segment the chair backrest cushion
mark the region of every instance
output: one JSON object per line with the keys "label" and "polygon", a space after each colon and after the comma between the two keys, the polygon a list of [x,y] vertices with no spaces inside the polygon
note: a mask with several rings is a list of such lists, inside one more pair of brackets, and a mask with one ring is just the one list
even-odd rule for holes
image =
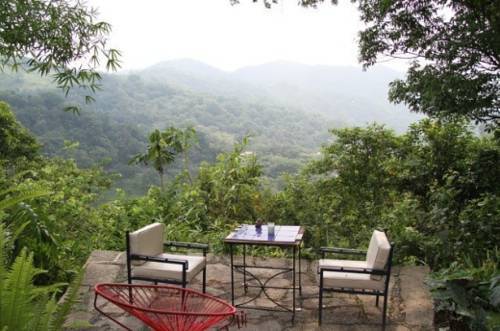
{"label": "chair backrest cushion", "polygon": [[[373,269],[379,270],[383,270],[387,264],[390,252],[391,247],[389,242],[385,233],[380,231],[375,230],[372,235],[369,246],[367,254],[367,267]],[[372,275],[372,279],[380,279],[381,277],[377,275]]]}
{"label": "chair backrest cushion", "polygon": [[[143,255],[156,256],[163,253],[164,232],[165,228],[164,224],[160,223],[154,223],[133,232],[129,233],[130,253]],[[144,263],[144,261],[133,261],[133,265],[139,265]]]}

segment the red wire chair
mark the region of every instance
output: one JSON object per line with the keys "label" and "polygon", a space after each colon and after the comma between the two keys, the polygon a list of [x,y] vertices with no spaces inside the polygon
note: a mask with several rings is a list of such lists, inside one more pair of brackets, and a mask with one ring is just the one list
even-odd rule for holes
{"label": "red wire chair", "polygon": [[228,320],[225,325],[219,327],[227,329],[229,325],[235,318],[240,328],[240,321],[245,322],[244,315],[236,316],[236,308],[218,298],[189,289],[172,286],[163,285],[121,284],[105,283],[95,285],[95,294],[94,307],[99,312],[127,330],[132,330],[101,310],[96,303],[99,295],[140,320],[155,330],[160,331],[202,331]]}

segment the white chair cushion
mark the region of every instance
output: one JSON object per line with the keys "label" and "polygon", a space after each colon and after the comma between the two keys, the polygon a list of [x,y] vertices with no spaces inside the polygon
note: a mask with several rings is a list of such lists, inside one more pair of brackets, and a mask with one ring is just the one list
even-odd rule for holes
{"label": "white chair cushion", "polygon": [[[164,232],[164,224],[160,223],[153,223],[136,231],[129,233],[130,253],[143,255],[156,256],[163,252]],[[142,261],[132,260],[132,265],[141,265],[145,263]]]}
{"label": "white chair cushion", "polygon": [[[365,274],[341,272],[335,272],[325,271],[323,282],[325,287],[348,288],[379,290],[383,290],[384,283],[379,280],[375,280],[371,279],[369,274]],[[319,267],[326,267],[330,266],[335,267],[362,268],[367,268],[367,261],[346,260],[322,259],[319,262]]]}
{"label": "white chair cushion", "polygon": [[[182,281],[182,265],[178,264],[154,262],[147,262],[139,266],[132,268],[132,277],[142,277],[163,280],[176,280],[180,282]],[[188,260],[188,268],[186,274],[186,281],[189,282],[206,266],[206,258],[202,256],[192,256],[172,254],[167,254],[163,253],[158,255],[158,257],[169,258],[180,260]]]}
{"label": "white chair cushion", "polygon": [[326,288],[345,288],[360,289],[379,290],[379,291],[383,290],[385,285],[383,280],[375,280],[371,278],[369,274],[352,273],[338,272],[331,272],[325,271],[323,274],[323,286]]}
{"label": "white chair cushion", "polygon": [[[367,261],[366,259],[367,267],[376,270],[383,270],[387,263],[391,247],[387,238],[384,232],[379,231],[375,230],[372,235],[369,246],[367,254]],[[375,280],[379,280],[383,277],[379,275],[372,275],[371,278]]]}
{"label": "white chair cushion", "polygon": [[330,266],[339,267],[360,268],[368,268],[367,265],[366,261],[350,260],[345,260],[325,259],[320,259],[319,262],[319,267],[325,267]]}

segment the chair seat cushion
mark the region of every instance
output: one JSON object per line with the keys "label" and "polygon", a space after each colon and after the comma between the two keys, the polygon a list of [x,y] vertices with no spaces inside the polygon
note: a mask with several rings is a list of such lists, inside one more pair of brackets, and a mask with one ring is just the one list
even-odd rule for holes
{"label": "chair seat cushion", "polygon": [[365,261],[351,260],[346,260],[326,259],[320,259],[319,262],[319,267],[325,267],[330,266],[339,267],[360,268],[368,268],[367,266],[367,262]]}
{"label": "chair seat cushion", "polygon": [[369,274],[354,273],[338,272],[330,272],[326,271],[322,274],[324,275],[323,282],[323,286],[326,288],[344,288],[359,289],[374,290],[383,291],[385,285],[383,280],[373,280]]}
{"label": "chair seat cushion", "polygon": [[[375,280],[370,277],[370,274],[325,271],[323,274],[323,286],[326,288],[345,288],[360,289],[377,290],[382,291],[384,288],[384,283],[383,279],[379,280]],[[366,261],[343,260],[321,259],[319,262],[319,267],[326,267],[330,266],[335,267],[364,268],[368,268]]]}
{"label": "chair seat cushion", "polygon": [[[154,262],[147,262],[143,264],[132,268],[132,277],[141,277],[162,280],[176,280],[182,283],[182,265],[178,264]],[[158,257],[175,259],[180,260],[188,260],[188,268],[186,274],[186,281],[189,282],[206,266],[206,258],[202,256],[194,256],[171,254],[162,253],[164,254],[157,255]]]}

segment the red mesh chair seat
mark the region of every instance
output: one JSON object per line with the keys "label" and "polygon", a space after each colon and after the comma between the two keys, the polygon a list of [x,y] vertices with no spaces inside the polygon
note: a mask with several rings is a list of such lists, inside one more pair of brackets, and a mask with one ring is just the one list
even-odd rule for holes
{"label": "red mesh chair seat", "polygon": [[195,331],[204,330],[236,315],[236,308],[218,298],[189,289],[172,286],[160,285],[118,284],[107,283],[95,285],[95,299],[94,303],[95,309],[126,329],[130,329],[101,310],[97,304],[97,298],[100,296],[119,307],[131,315],[136,317],[155,330],[162,331]]}

